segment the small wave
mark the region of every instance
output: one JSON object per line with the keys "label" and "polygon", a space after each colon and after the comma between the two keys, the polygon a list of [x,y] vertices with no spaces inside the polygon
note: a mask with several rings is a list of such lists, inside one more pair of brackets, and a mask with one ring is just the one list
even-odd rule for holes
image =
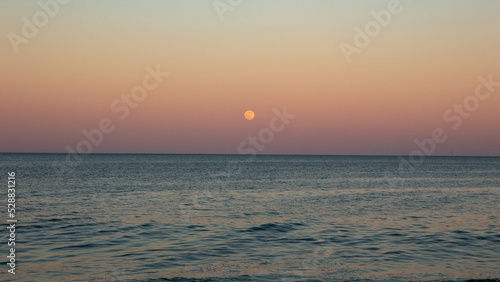
{"label": "small wave", "polygon": [[59,250],[78,249],[83,249],[100,247],[107,246],[111,246],[116,244],[106,243],[108,244],[106,244],[84,243],[86,244],[73,245],[60,247],[54,248],[51,250]]}
{"label": "small wave", "polygon": [[188,278],[181,278],[161,279],[157,281],[163,281],[182,282],[206,282],[225,281],[257,281],[249,276],[239,276],[241,277],[227,278],[206,278],[202,279]]}
{"label": "small wave", "polygon": [[302,226],[305,224],[299,223],[267,223],[257,226],[251,227],[245,230],[242,230],[242,232],[265,232],[269,231],[274,232],[279,232],[283,233],[295,230],[298,228],[295,226]]}

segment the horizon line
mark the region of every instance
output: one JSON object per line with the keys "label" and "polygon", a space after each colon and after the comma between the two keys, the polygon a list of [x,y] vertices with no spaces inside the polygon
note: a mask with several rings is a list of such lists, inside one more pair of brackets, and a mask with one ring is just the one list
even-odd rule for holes
{"label": "horizon line", "polygon": [[[220,153],[125,153],[83,153],[78,155],[215,155],[240,156],[251,156],[251,154]],[[411,157],[411,155],[396,155],[384,154],[380,155],[376,154],[371,155],[349,154],[253,154],[256,156],[327,156],[350,157]],[[500,155],[431,155],[427,155],[423,157],[482,157],[499,158]],[[0,154],[70,154],[72,153],[54,152],[0,152]]]}

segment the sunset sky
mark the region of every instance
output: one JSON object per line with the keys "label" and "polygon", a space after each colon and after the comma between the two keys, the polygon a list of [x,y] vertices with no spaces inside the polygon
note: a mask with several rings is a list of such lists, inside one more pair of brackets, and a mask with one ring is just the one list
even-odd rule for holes
{"label": "sunset sky", "polygon": [[[258,154],[278,154],[407,155],[417,148],[414,140],[430,138],[434,128],[442,128],[449,139],[437,145],[434,155],[473,155],[500,156],[500,86],[496,86],[490,97],[482,100],[458,126],[457,113],[448,113],[448,121],[442,116],[449,110],[471,99],[480,83],[479,76],[500,82],[500,0],[400,1],[398,14],[391,14],[390,22],[348,61],[339,46],[343,42],[354,45],[355,27],[364,30],[367,23],[375,20],[372,11],[387,9],[389,1],[247,0],[225,12],[221,21],[212,0],[152,1],[73,1],[58,5],[58,9],[34,35],[16,47],[12,45],[12,34],[23,37],[24,17],[33,24],[33,16],[44,9],[36,1],[0,1],[0,86],[0,152],[67,152],[67,147],[76,148],[79,142],[87,139],[81,131],[99,128],[100,120],[109,119],[115,128],[112,133],[104,133],[102,142],[91,149],[95,153],[217,153],[238,154],[238,145],[268,127],[275,114],[274,109],[296,115]],[[148,67],[170,73],[124,118],[111,108],[114,101],[143,83]],[[256,112],[253,120],[244,119],[247,109]],[[484,86],[480,93],[489,93]]]}

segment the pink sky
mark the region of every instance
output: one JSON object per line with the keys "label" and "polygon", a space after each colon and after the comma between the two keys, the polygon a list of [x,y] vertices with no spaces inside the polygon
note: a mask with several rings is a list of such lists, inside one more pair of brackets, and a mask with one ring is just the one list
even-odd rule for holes
{"label": "pink sky", "polygon": [[[393,15],[390,23],[348,62],[339,47],[342,41],[353,45],[356,28],[374,20],[371,12],[386,9],[388,1],[362,1],[358,3],[294,0],[269,4],[264,1],[247,2],[226,13],[222,22],[211,4],[203,5],[193,1],[153,2],[139,6],[133,2],[124,1],[118,8],[102,3],[71,2],[60,6],[58,13],[25,44],[19,45],[17,54],[7,36],[11,32],[22,35],[23,17],[30,19],[40,8],[37,1],[7,1],[0,4],[3,22],[0,32],[5,38],[0,44],[1,58],[0,152],[67,152],[67,146],[74,148],[83,140],[88,140],[81,131],[96,129],[101,120],[109,118],[115,127],[113,132],[103,134],[103,140],[91,150],[97,153],[237,153],[241,143],[269,127],[274,108],[296,115],[258,154],[314,154],[407,155],[416,149],[415,140],[429,138],[434,128],[442,128],[449,139],[436,146],[435,155],[477,155],[500,156],[500,87],[494,86],[489,97],[472,106],[468,117],[454,130],[459,112],[450,113],[447,122],[442,115],[457,104],[471,103],[481,76],[500,82],[500,34],[495,30],[500,24],[499,1],[400,1],[401,12]],[[154,68],[170,73],[123,119],[110,108],[114,101],[143,83],[147,66]],[[243,113],[252,109],[257,115],[252,121],[245,120]]]}

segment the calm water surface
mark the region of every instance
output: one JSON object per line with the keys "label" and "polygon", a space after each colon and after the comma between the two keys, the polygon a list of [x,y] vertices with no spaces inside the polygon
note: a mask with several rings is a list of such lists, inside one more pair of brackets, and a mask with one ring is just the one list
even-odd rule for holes
{"label": "calm water surface", "polygon": [[[423,164],[409,167],[396,157],[284,156],[259,156],[249,163],[245,156],[215,155],[89,155],[65,173],[53,169],[53,163],[65,164],[66,154],[0,154],[0,171],[3,176],[2,197],[6,200],[7,171],[15,171],[17,182],[16,276],[7,273],[7,231],[2,233],[5,242],[0,245],[2,267],[0,280],[37,281],[99,281],[142,280],[181,277],[170,281],[188,281],[192,278],[214,278],[206,281],[308,281],[369,280],[437,280],[479,278],[500,278],[500,158],[427,157]],[[0,219],[6,227],[7,212],[2,211]]]}

